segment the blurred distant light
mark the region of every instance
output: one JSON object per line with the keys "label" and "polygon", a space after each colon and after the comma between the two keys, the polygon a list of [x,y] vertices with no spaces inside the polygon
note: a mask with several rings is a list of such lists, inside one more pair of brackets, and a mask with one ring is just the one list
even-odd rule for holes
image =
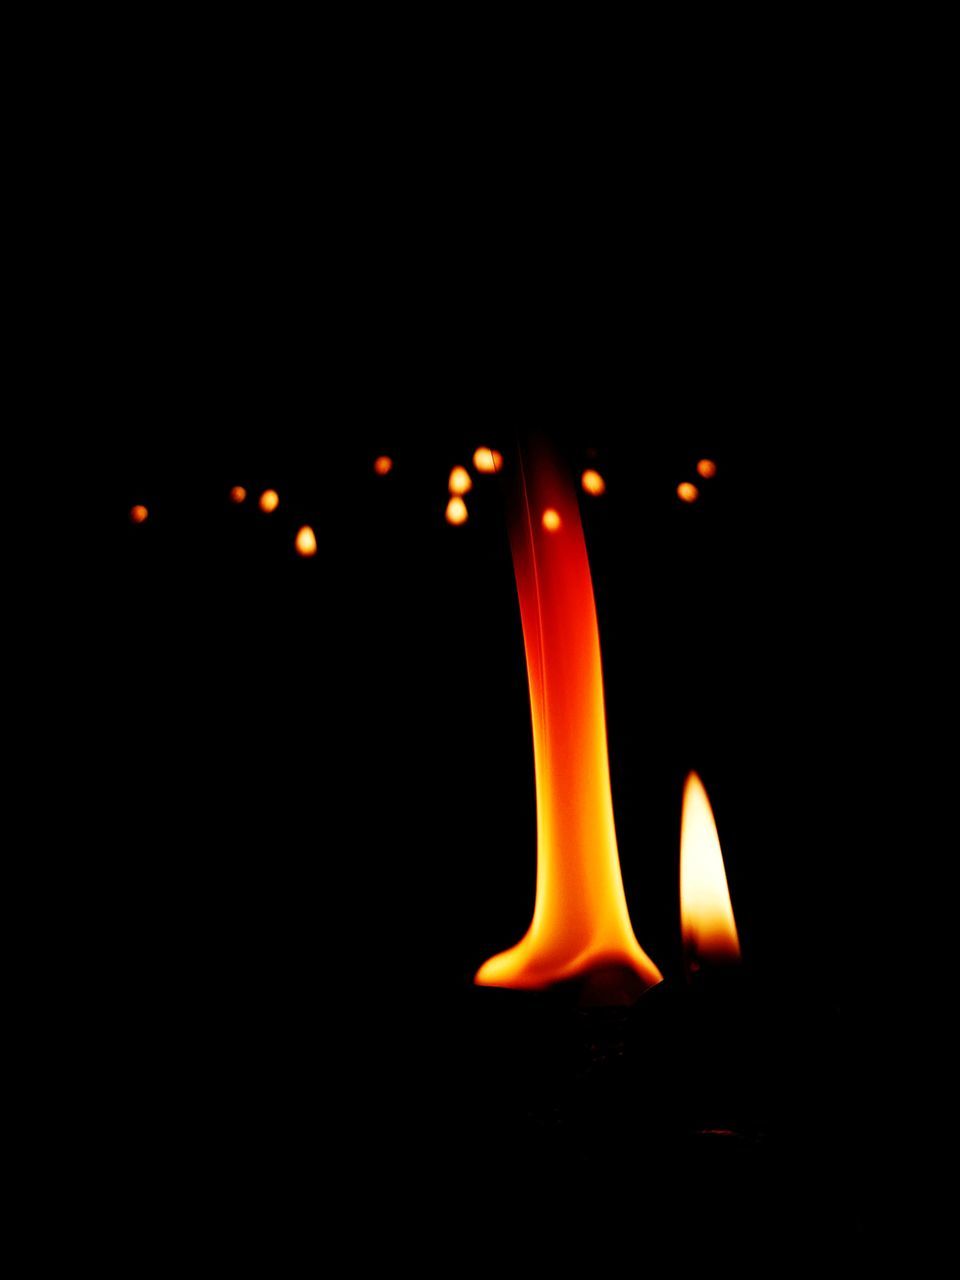
{"label": "blurred distant light", "polygon": [[465,494],[471,490],[473,486],[472,480],[467,470],[461,466],[455,466],[451,471],[449,479],[449,493],[456,495],[461,495]]}
{"label": "blurred distant light", "polygon": [[479,447],[475,452],[473,458],[473,464],[478,473],[492,474],[501,470],[503,466],[503,459],[501,453],[488,447]]}
{"label": "blurred distant light", "polygon": [[549,532],[554,532],[560,529],[562,522],[559,514],[554,508],[549,508],[544,511],[542,518],[542,522],[543,528]]}
{"label": "blurred distant light", "polygon": [[709,459],[703,458],[697,464],[697,470],[699,475],[705,479],[709,479],[715,477],[717,473],[717,466],[715,462]]}
{"label": "blurred distant light", "polygon": [[583,472],[582,479],[582,486],[585,492],[594,496],[600,496],[606,491],[606,485],[604,479],[595,469],[588,469]]}
{"label": "blurred distant light", "polygon": [[373,465],[373,468],[376,474],[382,476],[389,474],[393,467],[393,459],[386,455],[381,455],[376,458]]}
{"label": "blurred distant light", "polygon": [[699,497],[699,491],[695,485],[689,482],[683,482],[677,486],[677,495],[684,503],[693,504]]}
{"label": "blurred distant light", "polygon": [[237,504],[242,504],[247,499],[247,490],[241,486],[235,486],[230,491],[229,497],[231,502]]}
{"label": "blurred distant light", "polygon": [[306,558],[314,556],[317,550],[317,542],[313,529],[309,526],[305,525],[299,531],[296,537],[295,543],[296,549],[299,555]]}
{"label": "blurred distant light", "polygon": [[148,518],[149,513],[147,507],[141,504],[137,504],[131,508],[129,515],[131,522],[135,524],[143,524]]}
{"label": "blurred distant light", "polygon": [[449,524],[454,525],[462,525],[468,520],[468,513],[466,505],[461,496],[452,496],[449,501],[446,510],[446,519]]}
{"label": "blurred distant light", "polygon": [[275,511],[279,504],[279,496],[275,490],[269,489],[262,493],[259,502],[260,509],[266,513],[271,513]]}

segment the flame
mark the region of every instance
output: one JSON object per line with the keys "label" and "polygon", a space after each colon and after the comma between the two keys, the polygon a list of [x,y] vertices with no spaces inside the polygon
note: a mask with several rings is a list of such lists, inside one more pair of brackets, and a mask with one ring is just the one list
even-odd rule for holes
{"label": "flame", "polygon": [[473,486],[472,480],[467,470],[461,466],[455,466],[451,471],[449,479],[449,493],[456,495],[461,495],[465,494],[471,490]]}
{"label": "flame", "polygon": [[697,471],[700,476],[706,479],[714,478],[717,473],[717,466],[715,462],[709,459],[704,458],[697,462]]}
{"label": "flame", "polygon": [[473,466],[479,473],[492,474],[502,470],[503,464],[503,458],[501,453],[488,447],[478,447],[475,452],[473,458]]}
{"label": "flame", "polygon": [[[519,480],[524,490],[511,534],[530,689],[537,805],[537,884],[532,924],[518,945],[487,960],[474,977],[478,985],[536,989],[564,980],[608,970],[629,970],[640,989],[661,981],[661,973],[637,943],[629,918],[619,864],[609,774],[599,635],[591,578],[574,485],[548,455],[536,457],[536,466],[527,473],[524,453]],[[555,529],[531,513],[552,511],[557,519]]]}
{"label": "flame", "polygon": [[683,482],[677,486],[677,496],[684,502],[690,504],[696,502],[699,496],[699,491],[695,485],[689,482]]}
{"label": "flame", "polygon": [[389,456],[381,455],[376,458],[373,464],[373,469],[377,475],[382,476],[389,474],[393,467],[393,461]]}
{"label": "flame", "polygon": [[680,877],[681,924],[684,948],[691,968],[698,968],[703,960],[718,963],[737,961],[740,957],[740,948],[715,820],[707,794],[698,775],[692,771],[687,779],[684,792],[681,832]]}
{"label": "flame", "polygon": [[131,522],[135,524],[142,524],[148,519],[149,513],[148,508],[140,503],[131,508],[129,515]]}
{"label": "flame", "polygon": [[314,556],[317,550],[317,542],[313,529],[309,526],[304,525],[299,531],[296,537],[295,543],[296,549],[299,555],[306,558]]}
{"label": "flame", "polygon": [[542,517],[542,525],[545,530],[552,533],[557,531],[561,528],[562,520],[559,513],[556,509],[551,507],[544,511]]}
{"label": "flame", "polygon": [[462,498],[458,496],[450,497],[446,510],[446,521],[452,525],[462,525],[468,520],[468,511],[465,503]]}
{"label": "flame", "polygon": [[593,496],[599,496],[603,494],[607,488],[604,480],[600,473],[593,469],[586,469],[582,475],[582,487],[584,491]]}
{"label": "flame", "polygon": [[235,486],[230,491],[229,497],[231,502],[235,504],[241,504],[247,499],[247,490],[241,486]]}
{"label": "flame", "polygon": [[279,496],[275,490],[269,489],[262,493],[259,502],[260,509],[264,512],[269,514],[275,511],[279,504]]}

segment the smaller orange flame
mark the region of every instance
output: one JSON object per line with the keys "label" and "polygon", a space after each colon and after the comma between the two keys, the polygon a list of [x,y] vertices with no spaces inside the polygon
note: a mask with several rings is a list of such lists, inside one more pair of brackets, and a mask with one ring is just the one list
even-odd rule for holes
{"label": "smaller orange flame", "polygon": [[299,531],[296,537],[295,543],[296,549],[299,555],[306,558],[314,556],[317,550],[317,544],[315,535],[313,529],[309,526],[304,525]]}
{"label": "smaller orange flame", "polygon": [[740,948],[716,825],[708,796],[698,775],[690,772],[684,790],[681,831],[680,880],[681,925],[684,948],[690,967],[696,970],[704,960],[715,964],[735,962],[740,959]]}
{"label": "smaller orange flame", "polygon": [[555,532],[560,529],[562,522],[559,513],[553,508],[549,508],[544,511],[542,518],[542,522],[543,528],[549,532]]}
{"label": "smaller orange flame", "polygon": [[699,496],[699,491],[695,485],[689,482],[683,482],[677,486],[677,494],[681,501],[690,504],[696,502]]}
{"label": "smaller orange flame", "polygon": [[446,519],[448,523],[455,526],[464,524],[468,518],[468,511],[465,503],[462,498],[458,496],[450,497],[446,510]]}
{"label": "smaller orange flame", "polygon": [[503,458],[501,453],[488,447],[478,447],[473,456],[473,464],[478,473],[492,474],[501,470],[503,466]]}
{"label": "smaller orange flame", "polygon": [[593,469],[588,469],[583,472],[582,479],[582,486],[585,492],[594,496],[599,496],[605,493],[606,485],[604,480],[600,473]]}
{"label": "smaller orange flame", "polygon": [[705,458],[700,460],[697,464],[697,471],[700,476],[706,479],[714,478],[717,473],[717,466],[714,461]]}
{"label": "smaller orange flame", "polygon": [[129,515],[131,522],[135,524],[142,524],[147,520],[149,513],[147,507],[141,504],[137,504],[131,508]]}
{"label": "smaller orange flame", "polygon": [[259,502],[260,509],[264,512],[269,514],[275,511],[279,504],[279,496],[275,490],[269,489],[262,493]]}
{"label": "smaller orange flame", "polygon": [[465,494],[471,490],[473,486],[472,480],[467,470],[461,466],[455,466],[451,471],[449,479],[449,493],[456,495],[461,495]]}
{"label": "smaller orange flame", "polygon": [[390,473],[393,467],[393,461],[389,456],[381,455],[376,458],[373,464],[373,468],[376,474],[380,476],[385,476]]}
{"label": "smaller orange flame", "polygon": [[247,490],[241,486],[235,486],[230,491],[229,497],[231,502],[235,504],[242,504],[247,499]]}

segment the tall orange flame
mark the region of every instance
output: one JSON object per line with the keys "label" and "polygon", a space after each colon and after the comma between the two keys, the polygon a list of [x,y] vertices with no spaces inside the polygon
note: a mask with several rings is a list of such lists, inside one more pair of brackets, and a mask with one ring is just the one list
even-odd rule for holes
{"label": "tall orange flame", "polygon": [[535,457],[525,451],[520,456],[518,514],[511,527],[511,544],[517,581],[531,701],[537,808],[537,880],[533,921],[520,943],[486,961],[474,978],[478,985],[535,989],[600,971],[627,970],[636,991],[661,981],[661,974],[635,939],[627,908],[617,848],[609,773],[599,634],[589,565],[573,483],[549,454],[538,449]]}
{"label": "tall orange flame", "polygon": [[740,948],[716,825],[708,796],[698,775],[692,771],[687,779],[684,792],[681,833],[680,878],[681,924],[684,949],[690,969],[698,969],[704,961],[712,964],[736,962],[740,957]]}

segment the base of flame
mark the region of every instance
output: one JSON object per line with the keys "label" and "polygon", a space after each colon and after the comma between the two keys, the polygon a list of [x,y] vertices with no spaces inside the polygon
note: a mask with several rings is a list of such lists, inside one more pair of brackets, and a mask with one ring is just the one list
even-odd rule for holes
{"label": "base of flame", "polygon": [[572,1004],[582,1009],[624,1007],[632,1006],[663,980],[659,976],[653,979],[647,971],[640,972],[632,966],[615,962],[598,965],[574,976],[557,981],[546,981],[537,985],[534,979],[522,987],[516,984],[501,984],[484,976],[498,956],[483,966],[475,978],[475,985],[492,989],[534,991],[551,996],[559,1003]]}

